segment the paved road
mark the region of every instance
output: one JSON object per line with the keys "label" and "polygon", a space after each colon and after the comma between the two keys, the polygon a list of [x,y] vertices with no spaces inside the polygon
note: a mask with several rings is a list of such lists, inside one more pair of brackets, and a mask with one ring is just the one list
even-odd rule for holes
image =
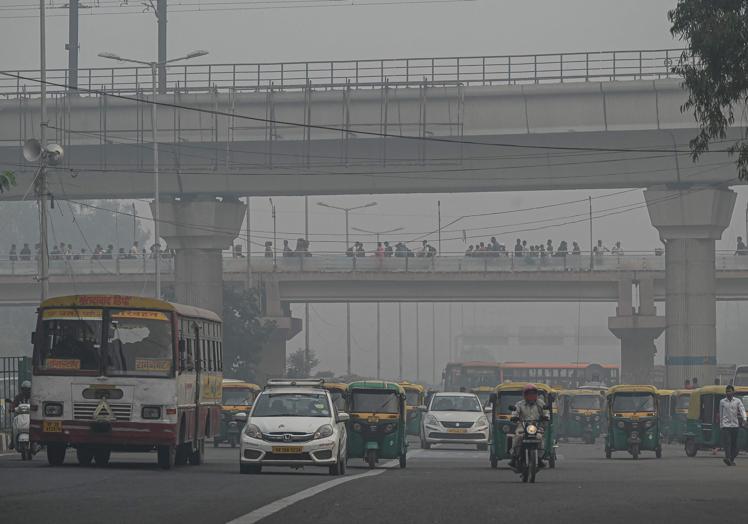
{"label": "paved road", "polygon": [[238,474],[236,449],[208,449],[207,464],[197,467],[184,466],[168,472],[157,469],[153,454],[115,454],[108,468],[79,467],[71,454],[65,466],[51,469],[41,454],[28,464],[13,456],[0,456],[0,514],[3,522],[44,523],[57,522],[96,523],[105,522],[170,523],[224,523],[234,519],[243,524],[260,521],[264,524],[361,522],[366,523],[436,523],[499,522],[509,519],[536,522],[604,522],[608,524],[639,522],[748,522],[748,507],[745,502],[748,479],[748,461],[743,455],[735,468],[727,468],[718,457],[703,453],[694,459],[686,458],[680,446],[667,446],[661,461],[646,453],[636,462],[622,452],[609,461],[603,458],[602,447],[570,443],[562,445],[557,469],[540,472],[537,485],[522,484],[517,476],[506,469],[490,470],[486,453],[460,448],[422,450],[412,449],[407,469],[392,468],[372,473],[359,461],[350,461],[348,475],[342,479],[327,476],[326,470],[293,471],[275,468],[259,476]]}

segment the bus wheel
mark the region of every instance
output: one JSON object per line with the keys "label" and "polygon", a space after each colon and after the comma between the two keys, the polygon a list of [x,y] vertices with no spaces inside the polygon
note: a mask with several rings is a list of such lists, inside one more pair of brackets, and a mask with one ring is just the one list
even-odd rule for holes
{"label": "bus wheel", "polygon": [[696,457],[698,450],[698,446],[693,438],[688,438],[685,442],[685,452],[688,457]]}
{"label": "bus wheel", "polygon": [[64,462],[66,450],[66,444],[62,443],[51,443],[47,445],[47,455],[48,463],[52,466],[61,466]]}
{"label": "bus wheel", "polygon": [[158,464],[161,469],[168,470],[175,466],[176,460],[176,446],[170,445],[162,445],[158,447],[157,453],[158,455]]}
{"label": "bus wheel", "polygon": [[197,444],[196,449],[192,451],[188,457],[189,464],[194,466],[203,464],[204,458],[204,440],[200,439]]}
{"label": "bus wheel", "polygon": [[185,465],[191,452],[191,443],[184,443],[176,446],[175,466]]}
{"label": "bus wheel", "polygon": [[491,454],[490,457],[490,462],[491,468],[496,469],[498,466],[498,459],[495,455]]}
{"label": "bus wheel", "polygon": [[101,467],[102,466],[106,466],[109,462],[111,454],[111,449],[107,448],[99,449],[94,451],[94,459],[97,466]]}
{"label": "bus wheel", "polygon": [[93,454],[92,450],[86,447],[80,447],[76,449],[76,454],[78,462],[81,466],[86,466],[90,465],[93,459]]}

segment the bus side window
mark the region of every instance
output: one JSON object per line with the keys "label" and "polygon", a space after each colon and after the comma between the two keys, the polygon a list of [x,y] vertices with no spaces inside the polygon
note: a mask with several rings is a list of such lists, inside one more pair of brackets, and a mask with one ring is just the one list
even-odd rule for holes
{"label": "bus side window", "polygon": [[219,366],[220,364],[219,370],[223,372],[223,366],[224,362],[223,359],[222,344],[220,341],[218,344],[219,360]]}
{"label": "bus side window", "polygon": [[180,335],[180,339],[178,343],[178,368],[180,372],[184,371],[186,368],[187,355],[186,342]]}
{"label": "bus side window", "polygon": [[193,349],[193,341],[190,337],[187,340],[187,348],[186,367],[187,371],[194,371],[194,365],[195,363]]}

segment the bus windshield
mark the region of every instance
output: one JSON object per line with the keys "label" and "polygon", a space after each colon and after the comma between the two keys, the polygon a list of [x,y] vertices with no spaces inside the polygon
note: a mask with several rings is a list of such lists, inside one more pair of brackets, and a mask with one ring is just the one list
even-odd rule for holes
{"label": "bus windshield", "polygon": [[651,412],[655,411],[654,397],[650,394],[646,393],[635,393],[619,393],[615,394],[612,408],[614,412]]}
{"label": "bus windshield", "polygon": [[358,391],[354,391],[351,396],[351,411],[358,413],[399,413],[399,407],[398,396],[394,391],[383,390],[380,392]]}
{"label": "bus windshield", "polygon": [[248,406],[252,405],[254,398],[254,394],[251,388],[237,388],[235,387],[229,388],[223,387],[222,404],[226,406]]}
{"label": "bus windshield", "polygon": [[102,310],[98,309],[47,309],[42,312],[41,333],[37,335],[35,351],[35,364],[38,370],[72,375],[77,374],[89,374],[100,371],[100,361]]}
{"label": "bus windshield", "polygon": [[589,410],[601,410],[601,399],[599,396],[585,395],[580,395],[578,396],[574,396],[571,403],[572,409]]}
{"label": "bus windshield", "polygon": [[173,363],[173,344],[172,329],[169,314],[157,311],[144,311],[112,310],[105,364],[105,374],[112,376],[149,376],[166,377],[172,375]]}

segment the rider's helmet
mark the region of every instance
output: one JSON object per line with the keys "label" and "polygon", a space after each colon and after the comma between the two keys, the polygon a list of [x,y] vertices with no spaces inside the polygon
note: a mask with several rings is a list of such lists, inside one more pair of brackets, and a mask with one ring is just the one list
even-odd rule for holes
{"label": "rider's helmet", "polygon": [[535,403],[538,398],[538,390],[536,386],[532,383],[528,383],[523,389],[523,397],[526,402]]}
{"label": "rider's helmet", "polygon": [[31,382],[27,380],[26,380],[21,383],[20,389],[25,393],[30,393],[31,389]]}

